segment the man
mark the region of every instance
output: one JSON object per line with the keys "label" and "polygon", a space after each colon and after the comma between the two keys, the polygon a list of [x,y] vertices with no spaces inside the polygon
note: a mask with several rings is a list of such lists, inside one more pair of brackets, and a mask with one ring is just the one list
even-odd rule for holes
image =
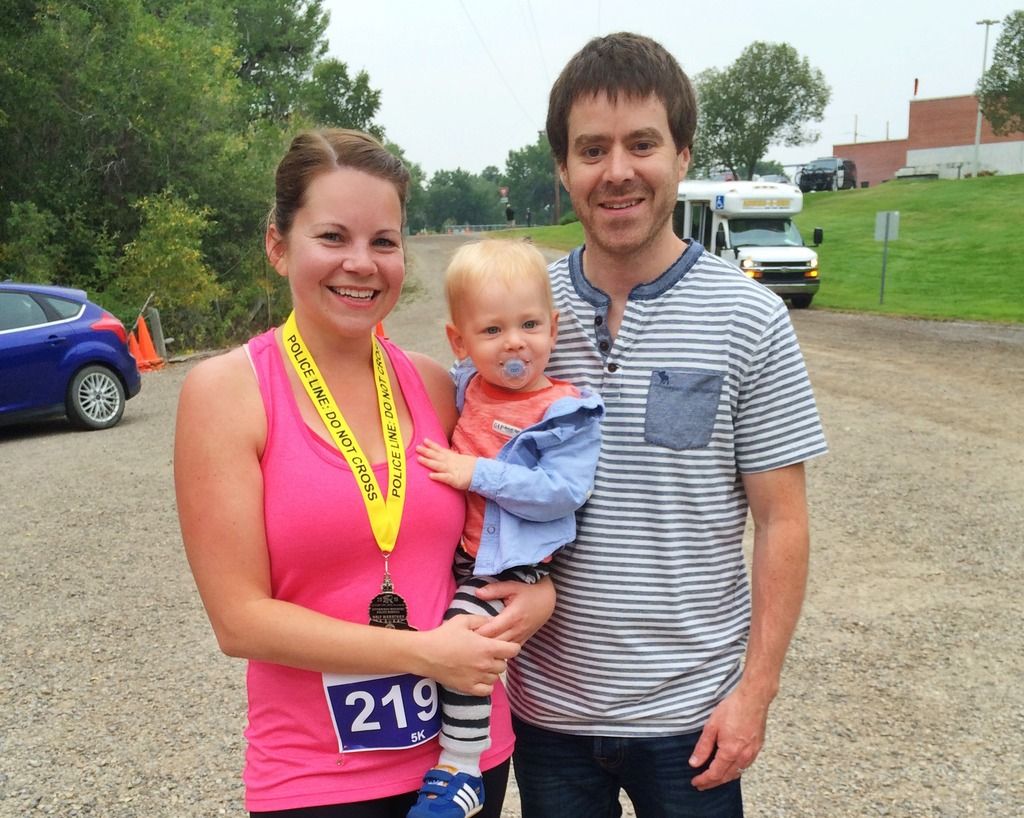
{"label": "man", "polygon": [[[783,660],[802,604],[809,555],[803,461],[827,450],[803,362],[784,303],[765,288],[671,230],[677,187],[688,169],[696,117],[694,90],[674,58],[655,42],[635,34],[617,34],[592,40],[570,60],[551,91],[547,135],[585,236],[585,245],[550,267],[561,332],[547,373],[593,389],[607,402],[601,456],[593,495],[579,515],[576,544],[553,562],[558,601],[553,618],[526,645],[508,673],[517,735],[515,766],[525,818],[589,818],[619,815],[618,794],[624,788],[640,816],[742,816],[740,779],[763,745],[768,708],[778,689]],[[749,508],[755,527],[751,584],[748,588],[741,539]]]}

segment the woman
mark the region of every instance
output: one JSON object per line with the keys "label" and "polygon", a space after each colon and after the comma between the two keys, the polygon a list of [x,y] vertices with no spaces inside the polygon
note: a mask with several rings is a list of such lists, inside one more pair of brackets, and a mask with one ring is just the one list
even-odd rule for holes
{"label": "woman", "polygon": [[404,817],[436,756],[437,696],[432,679],[474,695],[494,694],[497,730],[485,761],[486,815],[499,816],[512,742],[506,703],[497,678],[523,641],[550,615],[554,600],[551,585],[504,587],[509,607],[502,616],[474,632],[485,620],[462,616],[440,625],[453,585],[450,562],[465,519],[463,495],[430,479],[411,453],[425,439],[450,434],[456,418],[451,380],[437,363],[373,338],[373,328],[395,307],[404,277],[403,224],[408,175],[401,163],[365,134],[340,129],[299,134],[276,170],[276,200],[264,242],[271,265],[289,281],[294,313],[284,325],[255,338],[243,347],[195,366],[182,387],[177,424],[174,478],[187,557],[220,646],[227,655],[248,658],[249,723],[245,774],[246,806],[253,815]]}

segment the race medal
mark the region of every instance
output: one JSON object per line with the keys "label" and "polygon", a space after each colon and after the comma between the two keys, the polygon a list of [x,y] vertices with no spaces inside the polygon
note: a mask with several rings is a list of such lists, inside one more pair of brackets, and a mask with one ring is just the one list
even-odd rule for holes
{"label": "race medal", "polygon": [[408,612],[405,600],[394,591],[390,575],[386,571],[381,588],[381,592],[372,599],[369,605],[369,624],[373,626],[404,630],[417,630],[408,624]]}

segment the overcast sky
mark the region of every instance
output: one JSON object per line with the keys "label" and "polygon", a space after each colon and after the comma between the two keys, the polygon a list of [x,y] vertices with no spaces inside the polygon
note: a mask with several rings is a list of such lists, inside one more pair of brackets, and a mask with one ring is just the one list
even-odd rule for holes
{"label": "overcast sky", "polygon": [[[854,3],[806,2],[651,0],[642,3],[584,0],[324,0],[332,19],[327,33],[331,55],[347,63],[352,73],[365,69],[382,99],[377,118],[388,136],[428,173],[460,167],[476,174],[490,164],[503,170],[508,152],[533,143],[544,126],[549,88],[567,60],[592,36],[630,30],[656,38],[672,52],[690,77],[709,67],[725,68],[753,41],[788,42],[822,72],[832,91],[817,143],[795,148],[771,147],[767,157],[788,165],[832,153],[832,144],[856,141],[868,141],[907,137],[908,106],[918,79],[918,99],[972,94],[981,71],[986,27],[975,22],[987,18],[1001,21],[1024,0],[863,0]],[[989,28],[988,57],[989,64],[1001,25]]]}

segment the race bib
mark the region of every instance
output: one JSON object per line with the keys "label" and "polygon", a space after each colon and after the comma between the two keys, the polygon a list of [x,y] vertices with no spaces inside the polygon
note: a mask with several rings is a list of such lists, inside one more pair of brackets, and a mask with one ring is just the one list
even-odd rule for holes
{"label": "race bib", "polygon": [[323,679],[324,688],[341,752],[401,749],[411,748],[431,739],[441,731],[441,720],[437,687],[435,681],[410,674],[391,676],[355,676],[324,673]]}

